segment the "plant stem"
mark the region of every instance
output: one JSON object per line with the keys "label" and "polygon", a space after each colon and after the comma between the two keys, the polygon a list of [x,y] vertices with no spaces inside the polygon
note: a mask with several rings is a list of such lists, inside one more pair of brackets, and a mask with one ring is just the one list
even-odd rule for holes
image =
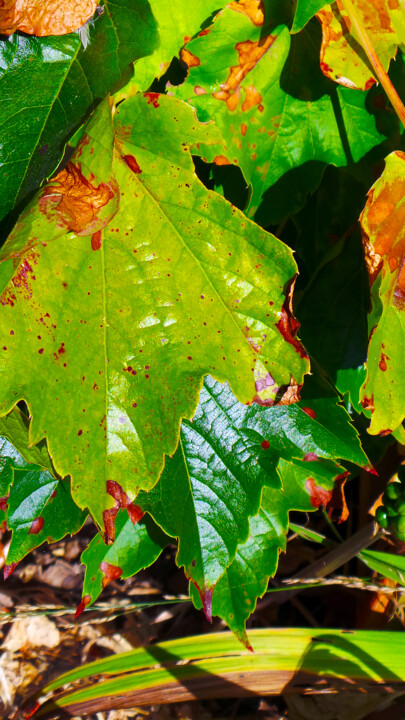
{"label": "plant stem", "polygon": [[351,0],[340,0],[342,5],[347,13],[358,38],[371,64],[378,79],[385,91],[396,113],[404,128],[405,128],[405,107],[386,72],[383,67],[378,55],[371,41],[369,36],[362,23],[357,11],[354,6]]}

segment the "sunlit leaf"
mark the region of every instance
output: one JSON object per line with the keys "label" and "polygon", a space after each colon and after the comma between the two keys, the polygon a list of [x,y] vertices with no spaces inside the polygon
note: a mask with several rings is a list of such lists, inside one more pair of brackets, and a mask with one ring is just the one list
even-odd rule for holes
{"label": "sunlit leaf", "polygon": [[373,304],[369,319],[370,336],[367,363],[367,377],[361,391],[362,405],[373,413],[369,433],[388,433],[398,428],[405,416],[405,382],[403,368],[403,361],[405,354],[405,272],[404,268],[405,244],[404,226],[405,222],[405,153],[393,152],[386,160],[386,167],[381,177],[370,190],[367,203],[361,217],[361,222]]}
{"label": "sunlit leaf", "polygon": [[[322,8],[317,14],[322,26],[323,38],[321,54],[321,68],[326,76],[344,86],[352,88],[365,90],[375,83],[377,79],[370,62],[362,46],[361,40],[352,28],[352,23],[341,0]],[[398,45],[404,46],[405,38],[405,22],[404,9],[399,0],[352,0],[359,21],[367,34],[382,65],[387,71],[391,60],[395,57]]]}
{"label": "sunlit leaf", "polygon": [[265,16],[259,1],[243,5],[234,2],[217,15],[211,28],[190,42],[182,56],[189,66],[188,76],[184,84],[169,90],[193,105],[202,121],[213,119],[221,130],[224,144],[200,149],[202,157],[217,164],[234,163],[239,165],[252,192],[247,214],[263,225],[276,222],[303,206],[309,192],[318,186],[326,164],[344,166],[350,162],[356,162],[384,138],[377,129],[374,118],[366,109],[364,95],[341,88],[337,89],[320,73],[318,52],[319,30],[318,23],[312,23],[301,33],[291,38],[286,25],[275,27],[271,8]]}
{"label": "sunlit leaf", "polygon": [[[60,476],[71,475],[73,498],[82,508],[87,506],[101,526],[104,512],[115,503],[127,505],[141,488],[150,489],[156,482],[164,465],[164,453],[172,454],[177,447],[181,418],[194,416],[203,376],[209,373],[221,381],[228,380],[240,402],[272,405],[276,399],[295,400],[309,363],[305,352],[294,336],[297,328],[289,309],[289,286],[296,270],[291,251],[273,236],[262,231],[218,195],[207,191],[194,174],[189,148],[199,142],[217,141],[215,126],[199,124],[190,108],[173,98],[148,94],[130,97],[116,108],[113,127],[109,101],[101,105],[69,165],[43,190],[22,217],[2,250],[3,287],[1,325],[8,342],[1,351],[3,415],[23,396],[32,413],[31,443],[46,437],[53,462]],[[108,483],[118,483],[124,495],[118,496]],[[21,353],[31,356],[28,367],[20,362]]]}

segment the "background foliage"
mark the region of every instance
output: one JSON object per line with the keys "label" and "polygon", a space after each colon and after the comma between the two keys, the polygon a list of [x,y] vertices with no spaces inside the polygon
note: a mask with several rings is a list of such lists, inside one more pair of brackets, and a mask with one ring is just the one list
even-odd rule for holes
{"label": "background foliage", "polygon": [[[99,531],[81,557],[86,569],[81,611],[95,600],[110,581],[129,577],[154,562],[167,544],[178,543],[176,562],[185,571],[195,605],[222,618],[247,646],[246,621],[277,569],[279,551],[285,550],[290,511],[337,510],[347,519],[342,486],[363,468],[370,472],[389,444],[403,440],[404,399],[404,161],[402,128],[354,34],[347,36],[344,4],[244,0],[228,3],[145,0],[104,0],[102,13],[90,27],[90,45],[84,50],[77,34],[34,38],[17,32],[0,40],[0,98],[2,106],[0,188],[3,246],[1,252],[0,517],[13,533],[5,575],[33,548],[79,531],[89,512]],[[400,95],[404,90],[404,25],[391,2],[372,0],[362,18]]]}

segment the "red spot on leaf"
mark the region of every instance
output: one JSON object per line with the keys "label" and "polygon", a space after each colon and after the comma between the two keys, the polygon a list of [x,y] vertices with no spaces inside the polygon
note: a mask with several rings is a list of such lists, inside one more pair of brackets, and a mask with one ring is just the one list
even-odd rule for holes
{"label": "red spot on leaf", "polygon": [[76,619],[83,613],[86,607],[90,604],[91,600],[91,596],[89,595],[85,595],[77,607],[74,617]]}
{"label": "red spot on leaf", "polygon": [[320,65],[322,72],[326,75],[333,74],[333,72],[332,68],[328,66],[325,62],[321,62]]}
{"label": "red spot on leaf", "polygon": [[212,623],[212,600],[213,592],[214,588],[209,588],[211,589],[206,590],[201,594],[201,598],[203,606],[204,613],[206,618],[209,623]]}
{"label": "red spot on leaf", "polygon": [[29,705],[22,713],[22,715],[25,719],[26,720],[30,720],[39,708],[40,704],[37,700],[33,705]]}
{"label": "red spot on leaf", "polygon": [[148,104],[152,104],[155,108],[159,107],[159,93],[148,92],[144,94],[144,95],[148,103]]}
{"label": "red spot on leaf", "polygon": [[136,174],[140,174],[142,171],[136,160],[133,156],[128,154],[123,157],[124,162],[125,162],[130,169]]}
{"label": "red spot on leaf", "polygon": [[312,409],[307,407],[303,407],[302,409],[307,415],[313,419],[316,419],[317,415],[315,411]]}
{"label": "red spot on leaf", "polygon": [[106,486],[107,492],[115,501],[115,507],[108,509],[103,512],[103,518],[105,529],[105,539],[107,544],[111,544],[113,542],[115,535],[115,519],[119,508],[125,508],[132,523],[135,524],[143,517],[143,512],[140,507],[134,504],[116,481],[107,481]]}
{"label": "red spot on leaf", "polygon": [[374,399],[373,394],[370,398],[366,397],[362,400],[361,399],[361,404],[364,409],[374,411]]}
{"label": "red spot on leaf", "polygon": [[241,126],[241,133],[244,137],[246,135],[247,129],[247,125],[244,123],[242,123]]}
{"label": "red spot on leaf", "polygon": [[97,251],[101,248],[102,240],[101,230],[98,230],[97,232],[92,235],[91,242],[91,246],[93,251]]}
{"label": "red spot on leaf", "polygon": [[387,369],[387,365],[386,360],[389,360],[389,357],[383,353],[381,353],[381,357],[379,363],[379,367],[381,371],[385,372]]}
{"label": "red spot on leaf", "polygon": [[327,490],[315,484],[315,480],[309,477],[305,484],[305,486],[308,491],[310,495],[311,504],[316,508],[318,508],[322,505],[326,507],[330,501],[332,496],[332,490]]}
{"label": "red spot on leaf", "polygon": [[263,440],[261,444],[262,449],[264,450],[269,448],[270,446],[270,444],[268,440]]}
{"label": "red spot on leaf", "polygon": [[311,452],[306,454],[305,453],[303,460],[307,462],[316,461],[319,459],[317,454]]}
{"label": "red spot on leaf", "polygon": [[283,306],[280,319],[276,326],[279,331],[285,340],[287,342],[293,346],[301,358],[309,358],[305,350],[299,341],[295,337],[300,325],[300,324],[288,310]]}
{"label": "red spot on leaf", "polygon": [[18,563],[12,563],[9,565],[5,565],[3,571],[4,580],[8,580],[7,579],[13,572],[17,566]]}
{"label": "red spot on leaf", "polygon": [[367,90],[371,88],[376,82],[377,81],[373,78],[371,78],[366,82],[365,86],[365,90]]}
{"label": "red spot on leaf", "polygon": [[122,569],[119,567],[103,561],[100,565],[100,569],[104,576],[102,580],[102,585],[103,589],[111,582],[121,577],[122,573]]}
{"label": "red spot on leaf", "polygon": [[0,510],[6,510],[7,508],[7,504],[9,497],[9,495],[0,498]]}
{"label": "red spot on leaf", "polygon": [[198,35],[200,37],[204,36],[209,34],[210,30],[210,28],[205,28],[207,29],[203,29]]}
{"label": "red spot on leaf", "polygon": [[44,525],[44,521],[43,517],[37,517],[32,523],[29,530],[29,534],[38,534],[42,529]]}

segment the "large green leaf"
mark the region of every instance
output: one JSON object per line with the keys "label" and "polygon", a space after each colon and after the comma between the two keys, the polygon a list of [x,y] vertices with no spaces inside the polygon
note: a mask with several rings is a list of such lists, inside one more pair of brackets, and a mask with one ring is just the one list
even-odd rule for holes
{"label": "large green leaf", "polygon": [[186,46],[189,56],[184,56],[190,67],[186,83],[170,90],[194,106],[201,120],[214,119],[222,133],[225,145],[199,149],[202,156],[209,161],[238,164],[251,188],[251,200],[246,214],[264,225],[278,221],[303,205],[309,192],[317,187],[327,163],[343,166],[362,157],[385,137],[376,129],[375,117],[366,110],[366,96],[343,88],[337,88],[322,75],[319,66],[319,28],[317,23],[310,23],[302,33],[291,38],[285,25],[273,26],[272,5],[270,1],[266,6],[266,18],[258,4],[257,13],[252,13],[257,4],[243,6],[233,3],[217,15],[210,32],[193,40]]}
{"label": "large green leaf", "polygon": [[[32,202],[3,248],[0,285],[6,288],[2,296],[1,328],[8,341],[1,353],[1,413],[8,413],[20,398],[25,398],[32,416],[31,443],[46,437],[51,457],[60,476],[71,475],[73,498],[82,507],[88,507],[100,525],[105,511],[113,505],[107,482],[117,482],[132,501],[139,489],[150,489],[156,482],[164,465],[164,453],[172,454],[177,447],[181,418],[194,416],[203,376],[210,373],[221,381],[227,380],[242,403],[258,402],[270,405],[285,392],[285,401],[294,397],[308,367],[307,355],[295,338],[296,324],[290,313],[287,294],[296,269],[290,250],[273,236],[262,231],[217,194],[208,191],[195,176],[190,151],[193,145],[217,140],[216,126],[199,124],[191,108],[171,97],[150,94],[132,96],[115,109],[113,128],[109,101],[100,106],[71,162]],[[116,503],[127,501],[112,492]],[[21,364],[21,356],[29,357],[29,363]]]}
{"label": "large green leaf", "polygon": [[[198,589],[208,617],[211,613],[212,590],[216,598],[219,581],[245,542],[256,565],[267,579],[273,572],[258,550],[255,557],[254,545],[257,531],[264,535],[264,553],[270,547],[277,558],[277,547],[284,547],[284,535],[288,529],[287,509],[299,509],[304,501],[305,509],[312,509],[330,500],[336,479],[345,470],[331,460],[339,456],[364,465],[368,461],[360,446],[357,435],[344,409],[336,404],[336,397],[317,397],[286,408],[247,407],[237,402],[229,388],[207,377],[205,381],[197,411],[191,423],[183,422],[179,449],[172,460],[168,461],[158,484],[148,493],[141,492],[137,499],[141,507],[152,515],[165,532],[179,540],[179,549],[176,562],[184,566],[186,575]],[[263,519],[262,512],[272,511],[265,497],[276,498],[284,514],[279,534],[263,530],[262,523],[268,523],[267,514]],[[249,527],[249,518],[257,514],[263,485],[273,487],[270,495],[266,487],[260,514]],[[232,607],[238,603],[238,594],[231,594],[229,601]],[[236,563],[232,571],[235,578],[241,567]],[[220,605],[222,617],[229,617],[224,615],[224,605]],[[281,490],[285,477],[288,487]],[[252,590],[248,599],[252,609]],[[295,473],[291,482],[289,472]]]}
{"label": "large green leaf", "polygon": [[56,37],[36,38],[18,34],[0,40],[0,102],[2,109],[2,122],[0,126],[0,219],[16,206],[20,206],[42,181],[54,171],[63,155],[64,145],[74,129],[82,122],[91,109],[113,88],[130,78],[133,61],[152,52],[158,41],[156,25],[147,0],[138,0],[128,4],[127,0],[105,0],[103,13],[90,31],[91,43],[84,52],[77,34]]}
{"label": "large green leaf", "polygon": [[[251,521],[250,535],[246,542],[238,547],[234,561],[216,585],[212,600],[212,614],[223,618],[239,639],[250,647],[245,628],[246,621],[255,608],[257,598],[261,597],[267,589],[269,578],[275,575],[280,551],[286,549],[286,537],[288,530],[288,518],[290,510],[314,511],[306,485],[310,471],[299,465],[281,460],[277,468],[283,483],[282,489],[273,489],[266,487],[263,492],[262,505],[259,512]],[[201,607],[201,601],[193,587],[189,588],[195,607]]]}
{"label": "large green leaf", "polygon": [[83,599],[78,611],[95,601],[107,584],[113,580],[131,577],[142,569],[150,566],[157,558],[170,540],[156,525],[148,514],[134,524],[124,511],[119,511],[115,521],[115,540],[111,545],[107,545],[99,534],[95,536],[81,556],[81,562],[86,566],[86,570],[83,588]]}
{"label": "large green leaf", "polygon": [[369,326],[370,338],[367,362],[367,377],[361,391],[362,405],[373,413],[369,432],[386,434],[397,429],[405,418],[405,384],[403,368],[405,349],[405,276],[404,267],[405,245],[404,223],[405,215],[405,152],[395,152],[387,157],[385,170],[370,191],[367,203],[361,217],[367,265],[372,292],[373,306],[369,316]]}
{"label": "large green leaf", "polygon": [[186,575],[195,584],[205,603],[209,604],[213,588],[233,559],[239,543],[245,541],[249,534],[249,518],[258,512],[264,483],[279,486],[280,482],[271,461],[263,468],[260,462],[263,450],[256,438],[245,437],[244,429],[236,420],[238,404],[228,387],[207,378],[201,392],[199,405],[191,423],[183,422],[180,438],[180,446],[174,457],[167,462],[159,482],[149,493],[141,492],[137,499],[141,507],[152,515],[156,522],[169,534],[179,539],[179,548],[176,561],[179,566],[184,566]]}

